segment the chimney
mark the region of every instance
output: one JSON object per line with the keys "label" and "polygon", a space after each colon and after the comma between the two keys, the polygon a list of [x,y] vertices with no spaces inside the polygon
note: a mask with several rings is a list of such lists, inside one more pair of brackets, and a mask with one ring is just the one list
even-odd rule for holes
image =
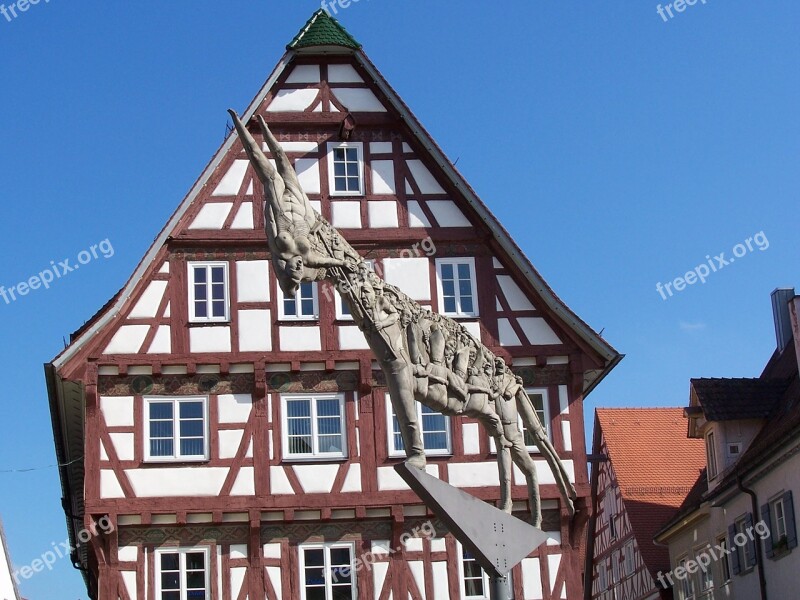
{"label": "chimney", "polygon": [[777,348],[779,352],[783,351],[793,338],[791,316],[790,318],[789,302],[795,297],[795,292],[794,288],[777,288],[771,294],[775,330],[776,334]]}

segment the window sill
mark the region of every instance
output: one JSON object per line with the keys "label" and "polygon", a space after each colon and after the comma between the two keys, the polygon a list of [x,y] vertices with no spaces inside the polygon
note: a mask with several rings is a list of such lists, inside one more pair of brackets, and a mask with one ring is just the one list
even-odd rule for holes
{"label": "window sill", "polygon": [[345,462],[351,457],[347,456],[340,456],[320,456],[298,457],[288,457],[284,456],[281,460],[281,464],[306,463],[322,463]]}
{"label": "window sill", "polygon": [[172,466],[193,466],[204,465],[210,463],[210,458],[204,458],[190,459],[186,458],[164,459],[149,459],[147,458],[142,460],[141,467],[158,467],[167,465]]}
{"label": "window sill", "polygon": [[319,324],[320,320],[318,316],[313,317],[304,318],[284,317],[279,317],[278,320],[279,324],[315,324]]}
{"label": "window sill", "polygon": [[229,319],[210,321],[189,321],[188,324],[189,327],[203,327],[223,325],[231,325],[231,319],[227,318]]}
{"label": "window sill", "polygon": [[787,548],[783,548],[779,550],[775,550],[773,547],[773,552],[774,552],[773,556],[768,560],[777,561],[792,553],[792,549]]}

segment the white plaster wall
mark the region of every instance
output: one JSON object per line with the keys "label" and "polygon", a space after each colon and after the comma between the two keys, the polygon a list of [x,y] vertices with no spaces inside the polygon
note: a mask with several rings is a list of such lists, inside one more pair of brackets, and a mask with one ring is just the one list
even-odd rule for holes
{"label": "white plaster wall", "polygon": [[126,427],[132,427],[134,424],[134,398],[130,396],[113,397],[107,396],[100,396],[100,406],[107,425],[110,427],[115,427],[119,426]]}
{"label": "white plaster wall", "polygon": [[236,261],[237,279],[237,298],[238,302],[266,302],[270,300],[269,280],[269,261],[265,260],[256,260],[252,261]]}
{"label": "white plaster wall", "polygon": [[420,258],[387,258],[383,260],[384,270],[384,278],[388,283],[398,286],[411,298],[418,301],[431,300],[430,273],[430,263],[428,257]]}
{"label": "white plaster wall", "polygon": [[241,467],[234,484],[231,489],[231,496],[255,496],[254,471],[254,467]]}
{"label": "white plaster wall", "polygon": [[[561,560],[561,554],[552,554],[547,556],[548,562],[548,569],[550,581],[550,589],[553,590],[556,580]],[[566,598],[566,585],[563,585],[560,597],[562,598]]]}
{"label": "white plaster wall", "polygon": [[321,335],[319,326],[303,327],[282,326],[279,328],[281,343],[281,351],[317,351],[321,350]]}
{"label": "white plaster wall", "polygon": [[481,334],[480,323],[477,321],[462,321],[460,324],[475,338],[479,341],[481,340]]}
{"label": "white plaster wall", "polygon": [[121,576],[126,589],[128,593],[128,598],[138,598],[137,589],[137,571],[121,571]]}
{"label": "white plaster wall", "polygon": [[352,492],[362,492],[361,479],[361,465],[357,463],[353,463],[349,465],[348,472],[343,483],[342,491],[343,493]]}
{"label": "white plaster wall", "polygon": [[221,180],[217,187],[212,194],[212,196],[233,196],[237,195],[242,185],[246,171],[249,165],[249,161],[242,159],[236,159]]}
{"label": "white plaster wall", "polygon": [[571,424],[569,420],[563,420],[561,423],[562,431],[562,435],[564,442],[564,449],[568,452],[572,451]]}
{"label": "white plaster wall", "polygon": [[526,336],[530,344],[535,345],[554,345],[561,344],[561,341],[552,329],[543,318],[537,317],[525,317],[517,319]]}
{"label": "white plaster wall", "polygon": [[504,275],[497,275],[498,284],[512,311],[531,310],[535,308],[516,283],[512,277]]}
{"label": "white plaster wall", "polygon": [[499,318],[498,323],[499,341],[501,346],[517,346],[521,345],[519,338],[511,325],[509,320],[505,318]]}
{"label": "white plaster wall", "polygon": [[393,146],[392,142],[371,142],[369,148],[370,146],[370,154],[391,154],[393,151]]}
{"label": "white plaster wall", "polygon": [[270,466],[270,477],[271,493],[274,495],[293,495],[294,491],[282,466]]}
{"label": "white plaster wall", "polygon": [[420,206],[420,202],[409,200],[407,203],[408,214],[409,218],[409,227],[417,227],[430,228],[432,225]]}
{"label": "white plaster wall", "polygon": [[272,328],[271,313],[269,309],[239,310],[239,350],[243,352],[252,351],[272,351]]}
{"label": "white plaster wall", "polygon": [[369,349],[369,347],[363,333],[359,330],[357,326],[338,326],[339,342],[339,347],[343,350],[354,350]]}
{"label": "white plaster wall", "polygon": [[208,202],[202,206],[196,217],[189,226],[190,230],[204,229],[207,230],[221,230],[233,205],[233,202]]}
{"label": "white plaster wall", "polygon": [[339,463],[331,464],[295,465],[292,467],[305,493],[330,493],[339,470]]}
{"label": "white plaster wall", "polygon": [[373,160],[370,164],[372,175],[372,188],[373,194],[396,194],[396,190],[394,170],[394,160]]}
{"label": "white plaster wall", "polygon": [[440,227],[470,227],[471,224],[454,202],[447,200],[435,201],[428,201],[427,205]]}
{"label": "white plaster wall", "polygon": [[195,353],[218,352],[231,352],[231,335],[229,326],[212,326],[210,327],[193,327],[189,329],[190,337],[190,352]]}
{"label": "white plaster wall", "polygon": [[230,585],[231,593],[230,598],[238,598],[244,582],[247,571],[247,567],[235,567],[230,569]]}
{"label": "white plaster wall", "polygon": [[224,459],[230,459],[236,456],[243,434],[243,430],[239,429],[233,430],[221,430],[218,432],[219,440],[219,458]]}
{"label": "white plaster wall", "polygon": [[499,486],[499,478],[497,464],[496,462],[479,462],[477,463],[450,463],[448,467],[449,481],[451,485],[458,487],[472,487]]}
{"label": "white plaster wall", "polygon": [[125,471],[137,497],[151,497],[188,496],[192,497],[211,496],[218,496],[229,470],[227,467],[169,467],[159,465],[158,469],[130,469]]}
{"label": "white plaster wall", "polygon": [[298,83],[320,83],[320,69],[319,65],[298,65],[293,69],[286,82],[291,84]]}
{"label": "white plaster wall", "polygon": [[370,227],[374,229],[387,228],[397,228],[399,223],[398,219],[397,206],[396,201],[368,201],[368,217]]}
{"label": "white plaster wall", "polygon": [[[378,489],[381,491],[402,490],[406,490],[410,489],[403,480],[396,472],[393,467],[378,467]],[[439,478],[439,472],[438,465],[427,464],[426,468],[426,472],[434,477]]]}
{"label": "white plaster wall", "polygon": [[243,202],[240,207],[231,224],[231,229],[247,230],[254,229],[255,225],[254,226],[253,202]]}
{"label": "white plaster wall", "polygon": [[135,450],[134,445],[135,441],[133,433],[110,433],[110,438],[119,459],[123,461],[132,461],[135,457]]}
{"label": "white plaster wall", "polygon": [[475,455],[480,453],[479,432],[480,426],[476,423],[463,423],[462,429],[464,453],[467,455]]}
{"label": "white plaster wall", "polygon": [[332,217],[332,224],[334,227],[347,228],[361,228],[361,204],[357,201],[334,201],[331,203]]}
{"label": "white plaster wall", "polygon": [[156,280],[150,282],[140,298],[129,314],[129,318],[153,318],[157,316],[157,311],[167,287],[167,281]]}
{"label": "white plaster wall", "polygon": [[434,600],[451,600],[449,591],[448,574],[448,567],[447,562],[439,561],[432,564],[433,583],[434,595]]}
{"label": "white plaster wall", "polygon": [[312,88],[310,89],[291,89],[279,90],[275,97],[266,110],[269,112],[301,112],[308,108],[317,95],[319,90]]}
{"label": "white plaster wall", "polygon": [[328,83],[363,83],[363,80],[355,69],[350,64],[332,64],[328,66]]}
{"label": "white plaster wall", "polygon": [[246,423],[250,416],[252,408],[252,396],[249,394],[222,394],[218,396],[218,411],[220,423]]}
{"label": "white plaster wall", "polygon": [[408,160],[407,165],[421,193],[426,194],[442,194],[446,192],[439,184],[425,165],[419,160]]}
{"label": "white plaster wall", "polygon": [[100,473],[100,496],[105,499],[122,498],[124,497],[124,493],[120,485],[117,477],[113,470],[102,469]]}
{"label": "white plaster wall", "polygon": [[122,325],[116,332],[103,352],[103,354],[134,354],[138,353],[146,336],[150,329],[150,325]]}
{"label": "white plaster wall", "polygon": [[522,561],[521,565],[523,584],[523,592],[525,600],[543,600],[543,588],[541,578],[540,560],[537,558],[527,558]]}
{"label": "white plaster wall", "polygon": [[147,352],[149,354],[169,354],[171,351],[171,329],[169,325],[159,325],[152,342]]}
{"label": "white plaster wall", "polygon": [[351,112],[386,112],[386,109],[377,97],[369,89],[349,88],[334,88],[330,90],[336,98]]}
{"label": "white plaster wall", "polygon": [[321,187],[321,182],[319,164],[318,158],[300,158],[295,161],[295,167],[300,185],[305,192],[309,194],[316,194],[320,193]]}

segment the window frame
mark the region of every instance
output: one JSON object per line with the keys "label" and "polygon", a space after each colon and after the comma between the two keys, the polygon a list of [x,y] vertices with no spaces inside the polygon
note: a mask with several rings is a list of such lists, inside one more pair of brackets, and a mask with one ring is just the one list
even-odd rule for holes
{"label": "window frame", "polygon": [[715,432],[711,430],[705,435],[706,449],[706,453],[707,467],[709,480],[715,479],[719,474],[717,456],[715,442]]}
{"label": "window frame", "polygon": [[[344,393],[288,393],[280,395],[281,411],[281,445],[282,459],[287,462],[321,462],[346,460],[349,456],[348,449],[346,409],[346,402]],[[295,454],[289,453],[289,435],[287,403],[288,399],[309,399],[311,403],[311,430],[313,453]],[[317,400],[331,400],[338,399],[340,408],[340,423],[342,446],[341,453],[319,452],[318,418],[317,413]]]}
{"label": "window frame", "polygon": [[604,559],[602,562],[598,563],[597,567],[598,577],[598,590],[601,594],[605,593],[608,589],[608,577],[606,561]]}
{"label": "window frame", "polygon": [[[526,393],[530,396],[533,394],[542,395],[543,405],[543,410],[545,421],[541,423],[545,430],[548,440],[552,442],[552,433],[550,423],[549,390],[545,387],[535,387],[533,388],[525,388]],[[523,440],[525,440],[526,429],[521,416],[518,416],[518,426],[523,435]],[[541,454],[540,449],[535,445],[525,445],[528,453]],[[491,453],[496,455],[497,451],[494,438],[490,436],[489,441]],[[538,414],[534,405],[534,411]]]}
{"label": "window frame", "polygon": [[[210,435],[209,396],[143,396],[143,403],[143,461],[147,463],[171,463],[206,462],[210,460]],[[203,455],[182,456],[177,452],[180,447],[180,417],[179,410],[180,402],[203,402]],[[173,456],[152,456],[151,451],[150,418],[149,411],[150,405],[154,403],[164,403],[171,402],[173,406],[173,438]]]}
{"label": "window frame", "polygon": [[[393,458],[406,457],[405,450],[396,450],[394,442],[395,434],[399,435],[401,431],[395,431],[394,426],[394,411],[388,391],[385,395],[387,426],[387,445],[388,457]],[[442,414],[446,424],[447,449],[429,449],[426,445],[425,450],[425,455],[430,457],[445,456],[453,456],[452,417]],[[424,439],[425,430],[423,424],[423,416],[422,411],[425,406],[418,402],[416,404],[418,421],[420,425],[420,432]]]}
{"label": "window frame", "polygon": [[[467,319],[478,318],[480,314],[478,296],[478,289],[475,262],[475,257],[456,257],[454,258],[439,258],[435,259],[438,308],[440,314],[457,319]],[[461,264],[467,264],[470,271],[470,279],[472,286],[473,311],[469,312],[460,311],[460,293],[456,285],[457,312],[445,312],[442,270],[442,265],[452,265],[456,266]]]}
{"label": "window frame", "polygon": [[[736,546],[732,551],[737,553],[739,564],[739,575],[743,575],[753,570],[757,563],[757,552],[755,548],[754,542],[746,541],[744,544]],[[747,531],[749,524],[753,519],[752,515],[749,512],[742,515],[734,520],[735,536],[741,533],[747,538]],[[756,564],[750,566],[750,552],[752,552],[754,560]]]}
{"label": "window frame", "polygon": [[698,598],[708,598],[715,588],[713,570],[711,564],[704,566],[696,559],[706,552],[709,547],[708,545],[705,546],[700,546],[693,549],[694,559],[697,563],[699,567],[697,571],[699,583],[698,588],[696,591]]}
{"label": "window frame", "polygon": [[[187,295],[189,307],[188,310],[188,319],[189,323],[228,323],[231,321],[230,314],[231,299],[230,276],[230,265],[228,261],[187,261],[188,276]],[[196,308],[195,303],[195,267],[205,267],[207,272],[207,277],[210,277],[210,271],[212,267],[223,267],[224,271],[224,284],[225,296],[224,300],[225,308],[225,315],[222,317],[215,317],[212,315],[213,311],[211,295],[209,286],[206,300],[208,313],[208,317],[198,317],[195,312]],[[206,285],[211,286],[210,279],[207,279]]]}
{"label": "window frame", "polygon": [[[788,538],[788,529],[784,496],[782,495],[770,501],[770,515],[772,527],[772,536],[775,543],[780,542],[783,537]],[[781,535],[778,525],[779,522],[777,509],[780,505],[783,525],[783,531]]]}
{"label": "window frame", "polygon": [[[743,446],[742,442],[730,442],[726,444],[726,449],[728,457],[732,459],[737,459],[741,456],[742,452],[742,446]],[[734,452],[731,452],[731,448],[735,448],[738,449]]]}
{"label": "window frame", "polygon": [[[366,195],[365,169],[364,146],[363,142],[344,141],[346,142],[328,142],[327,147],[327,156],[329,197],[363,197]],[[359,191],[355,192],[351,191],[337,191],[335,183],[335,165],[334,150],[341,148],[355,148],[357,152],[359,187]]]}
{"label": "window frame", "polygon": [[165,554],[178,554],[179,560],[180,594],[181,600],[187,600],[186,577],[187,577],[186,564],[186,554],[202,553],[204,556],[205,592],[207,600],[211,598],[211,589],[210,548],[206,546],[198,546],[196,547],[161,547],[155,549],[155,595],[157,599],[162,598],[161,579],[162,570],[160,557]]}
{"label": "window frame", "polygon": [[346,548],[350,550],[351,564],[350,568],[351,588],[351,595],[353,599],[358,599],[357,571],[354,566],[356,559],[356,545],[352,542],[340,542],[333,542],[305,543],[298,544],[298,563],[300,595],[301,600],[306,600],[307,596],[307,588],[305,578],[305,550],[323,550],[323,570],[325,581],[325,596],[326,600],[331,600],[332,596],[332,580],[330,576],[331,568],[330,554],[331,550]]}
{"label": "window frame", "polygon": [[676,568],[682,568],[686,576],[680,579],[681,583],[679,586],[680,596],[680,600],[694,600],[696,596],[696,591],[692,575],[686,569],[686,565],[689,559],[688,555],[684,555],[678,559]]}
{"label": "window frame", "polygon": [[728,549],[728,540],[727,535],[723,534],[717,536],[716,541],[717,547],[722,547],[724,554],[721,558],[720,562],[721,564],[721,574],[722,578],[721,585],[724,586],[731,581],[732,575],[732,571]]}
{"label": "window frame", "polygon": [[624,577],[631,577],[635,571],[635,562],[634,545],[632,540],[628,540],[623,548],[623,569]]}
{"label": "window frame", "polygon": [[467,550],[461,543],[457,543],[457,548],[459,559],[459,568],[458,572],[460,593],[460,597],[464,600],[490,600],[490,578],[483,568],[479,565],[473,556],[470,562],[475,562],[481,572],[481,580],[484,591],[483,595],[478,596],[472,595],[467,595],[467,591],[466,586],[467,582],[465,564],[466,560],[464,555]]}
{"label": "window frame", "polygon": [[[299,294],[302,284],[307,284],[311,285],[313,306],[313,315],[307,315],[287,314],[285,311],[285,302],[287,299],[282,289],[278,285],[278,307],[278,317],[279,321],[303,322],[318,321],[320,317],[319,292],[319,283],[315,281],[313,282],[302,282],[298,289]],[[295,303],[296,309],[300,309],[301,305],[302,299],[298,300],[295,295]]]}

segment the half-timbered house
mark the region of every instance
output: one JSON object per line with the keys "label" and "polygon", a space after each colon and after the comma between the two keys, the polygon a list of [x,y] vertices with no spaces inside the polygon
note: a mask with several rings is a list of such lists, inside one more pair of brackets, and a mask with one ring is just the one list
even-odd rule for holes
{"label": "half-timbered house", "polygon": [[[67,349],[45,367],[71,537],[89,537],[74,553],[92,598],[128,600],[211,598],[222,600],[451,599],[488,597],[486,577],[392,469],[404,454],[382,376],[360,332],[328,284],[304,283],[294,298],[284,297],[269,266],[261,190],[235,133],[231,133],[157,238],[122,291],[73,336]],[[582,594],[580,545],[588,509],[589,487],[583,423],[583,400],[621,357],[557,297],[360,48],[360,44],[323,11],[317,11],[287,47],[287,51],[243,115],[244,123],[262,114],[291,158],[311,202],[372,264],[374,269],[423,305],[458,319],[475,336],[510,363],[523,380],[578,492],[578,517],[570,520],[544,460],[537,458],[549,541],[511,573],[515,599],[579,598]],[[434,415],[420,407],[430,473],[491,503],[500,499],[494,448],[475,419]],[[513,491],[518,517],[528,518],[525,479],[516,474]],[[116,528],[108,535],[92,525],[107,515]]]}
{"label": "half-timbered house", "polygon": [[636,408],[602,409],[596,409],[592,454],[593,466],[591,480],[593,510],[590,522],[585,574],[585,600],[647,600],[673,597],[671,586],[659,582],[659,574],[668,572],[670,563],[668,548],[653,543],[653,536],[683,503],[705,465],[704,445],[686,437],[682,408]]}

